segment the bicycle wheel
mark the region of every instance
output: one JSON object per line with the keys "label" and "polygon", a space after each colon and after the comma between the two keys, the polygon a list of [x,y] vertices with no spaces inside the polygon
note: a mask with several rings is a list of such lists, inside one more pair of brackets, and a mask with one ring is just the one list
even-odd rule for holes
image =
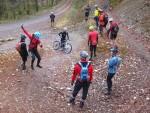
{"label": "bicycle wheel", "polygon": [[54,50],[58,50],[60,47],[60,42],[58,41],[54,41],[53,44],[53,48]]}
{"label": "bicycle wheel", "polygon": [[64,50],[65,53],[69,54],[72,50],[72,45],[70,43],[66,43]]}

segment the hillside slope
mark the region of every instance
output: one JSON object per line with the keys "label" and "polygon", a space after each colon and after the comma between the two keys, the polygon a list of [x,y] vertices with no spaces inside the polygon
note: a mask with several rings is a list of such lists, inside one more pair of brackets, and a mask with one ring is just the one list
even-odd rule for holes
{"label": "hillside slope", "polygon": [[123,0],[123,1],[116,9],[116,10],[120,16],[121,19],[125,21],[122,21],[129,26],[128,27],[132,28],[138,33],[144,35],[144,37],[148,39],[149,41],[150,39],[150,1],[148,0]]}

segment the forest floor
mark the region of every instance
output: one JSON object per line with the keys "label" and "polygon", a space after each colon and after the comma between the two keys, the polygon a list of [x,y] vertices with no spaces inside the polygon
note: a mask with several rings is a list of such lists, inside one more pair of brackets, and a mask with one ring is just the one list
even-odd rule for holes
{"label": "forest floor", "polygon": [[[134,45],[136,45],[136,40],[137,34],[128,32],[126,30],[126,25],[120,24],[120,31],[119,35],[117,39],[117,43],[120,49],[120,56],[122,57],[123,61],[119,70],[117,74],[113,80],[113,88],[112,95],[110,96],[105,95],[106,89],[106,83],[107,69],[103,69],[107,64],[108,59],[110,55],[109,49],[111,48],[110,41],[105,36],[100,38],[98,46],[97,57],[93,60],[94,72],[94,79],[90,87],[86,103],[83,109],[78,108],[81,95],[81,91],[77,98],[76,105],[72,106],[67,103],[71,93],[69,89],[71,88],[70,80],[72,71],[74,64],[80,60],[79,53],[82,50],[88,50],[87,43],[87,23],[85,22],[79,23],[75,26],[69,28],[70,43],[72,44],[73,50],[71,54],[65,54],[61,51],[54,51],[52,47],[53,40],[57,40],[59,31],[56,29],[51,29],[48,18],[47,16],[45,20],[41,19],[41,21],[37,19],[35,23],[25,23],[24,26],[32,32],[36,30],[40,30],[46,37],[41,39],[44,46],[42,49],[38,48],[42,57],[41,65],[44,67],[41,69],[35,67],[34,72],[30,68],[30,64],[31,58],[28,59],[27,67],[27,71],[21,71],[21,60],[18,53],[13,49],[17,41],[16,40],[5,42],[0,45],[0,89],[0,113],[62,113],[60,112],[69,113],[149,113],[150,109],[150,87],[150,67],[149,54],[148,49],[145,48],[146,44],[141,46],[141,43],[138,43],[138,47]],[[56,13],[62,16],[62,18],[58,19],[59,23],[63,22],[63,13],[70,9],[71,4],[70,0],[68,0],[62,7],[57,9]],[[7,28],[8,27],[4,27],[4,31],[0,31],[1,36],[11,35],[12,37],[18,36],[18,31],[14,30],[12,34]],[[114,11],[109,13],[114,16],[114,18],[118,19],[117,13]],[[19,30],[20,23],[16,25]],[[90,19],[88,24],[94,20]],[[133,44],[130,38],[132,36]],[[14,26],[9,30],[15,28]]]}

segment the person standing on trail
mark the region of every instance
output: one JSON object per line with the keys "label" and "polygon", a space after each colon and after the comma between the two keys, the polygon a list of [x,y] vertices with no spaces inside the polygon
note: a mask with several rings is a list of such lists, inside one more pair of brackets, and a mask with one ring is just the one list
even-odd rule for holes
{"label": "person standing on trail", "polygon": [[61,48],[64,48],[65,46],[66,41],[69,40],[69,36],[67,31],[67,27],[64,27],[62,33],[61,31],[58,35],[60,36],[61,40]]}
{"label": "person standing on trail", "polygon": [[98,18],[99,18],[99,30],[102,37],[103,35],[103,28],[105,24],[105,23],[104,19],[105,21],[105,16],[103,11],[104,10],[100,9],[100,14]]}
{"label": "person standing on trail", "polygon": [[106,26],[108,22],[108,16],[106,12],[105,13],[102,9],[100,10],[101,12],[99,16],[99,30],[102,37],[103,37],[103,28],[107,29],[106,28]]}
{"label": "person standing on trail", "polygon": [[42,45],[39,39],[41,37],[41,33],[40,32],[36,32],[33,34],[28,33],[23,26],[23,24],[21,27],[23,31],[28,37],[30,40],[29,48],[29,52],[31,52],[32,58],[31,65],[31,69],[34,70],[34,64],[35,58],[36,56],[38,60],[37,61],[37,65],[36,66],[40,68],[42,68],[42,66],[40,66],[41,57],[39,53],[37,48],[39,44],[42,49]]}
{"label": "person standing on trail", "polygon": [[94,57],[96,57],[96,50],[98,42],[98,33],[94,28],[93,26],[90,26],[89,29],[90,30],[88,36],[88,45],[90,48],[90,52],[91,53],[90,56],[91,54],[90,59],[91,61],[93,57],[93,53],[94,53]]}
{"label": "person standing on trail", "polygon": [[17,42],[16,49],[19,53],[22,59],[22,63],[23,61],[22,66],[22,70],[25,70],[26,68],[26,63],[28,55],[26,43],[25,42],[26,36],[21,34],[20,41],[18,44]]}
{"label": "person standing on trail", "polygon": [[85,99],[86,100],[88,92],[88,90],[90,86],[91,82],[93,78],[93,67],[91,63],[87,60],[88,56],[88,53],[85,51],[81,51],[80,54],[81,60],[76,64],[75,65],[72,77],[71,85],[73,85],[75,80],[76,80],[73,92],[71,97],[70,98],[69,102],[72,104],[75,104],[75,99],[78,93],[81,89],[81,88],[83,89],[82,92],[82,98],[80,102],[80,108],[83,108],[84,104]]}
{"label": "person standing on trail", "polygon": [[50,16],[51,22],[51,27],[54,27],[55,20],[55,16],[54,12],[51,12]]}
{"label": "person standing on trail", "polygon": [[85,9],[85,21],[88,21],[88,19],[91,9],[89,5],[90,4],[88,4]]}
{"label": "person standing on trail", "polygon": [[98,17],[100,12],[99,11],[98,5],[95,5],[94,15],[94,19],[96,24],[97,30],[99,25],[98,21],[99,21]]}
{"label": "person standing on trail", "polygon": [[119,67],[121,62],[121,59],[118,55],[117,57],[118,52],[118,48],[116,45],[111,49],[112,55],[111,57],[108,61],[108,71],[107,80],[107,84],[108,90],[107,88],[108,92],[106,94],[110,95],[112,90],[112,79],[116,73]]}
{"label": "person standing on trail", "polygon": [[107,34],[108,38],[112,40],[112,44],[114,47],[115,43],[115,39],[116,40],[119,29],[119,27],[117,23],[113,21],[113,18],[111,18],[109,19],[110,27],[107,32]]}

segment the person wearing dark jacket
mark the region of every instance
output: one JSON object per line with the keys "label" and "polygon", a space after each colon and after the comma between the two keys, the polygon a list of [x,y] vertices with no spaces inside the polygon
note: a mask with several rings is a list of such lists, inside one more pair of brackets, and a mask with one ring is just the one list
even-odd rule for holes
{"label": "person wearing dark jacket", "polygon": [[26,43],[25,42],[26,36],[21,34],[21,35],[20,39],[21,37],[19,44],[18,42],[19,50],[18,51],[22,59],[22,63],[23,61],[22,66],[22,70],[25,70],[26,68],[26,63],[28,55]]}
{"label": "person wearing dark jacket", "polygon": [[85,21],[87,21],[90,13],[91,9],[89,5],[89,3],[84,10],[85,10]]}
{"label": "person wearing dark jacket", "polygon": [[85,51],[81,51],[80,54],[81,59],[79,63],[75,64],[75,65],[72,77],[71,84],[72,85],[73,85],[75,81],[75,84],[74,89],[71,97],[70,98],[69,102],[72,104],[75,104],[75,99],[78,93],[81,89],[83,89],[82,92],[82,98],[80,102],[80,108],[83,108],[84,104],[85,99],[86,100],[88,92],[88,90],[90,86],[91,82],[93,78],[93,67],[91,63],[91,61],[90,63],[87,59],[88,57],[88,53]]}
{"label": "person wearing dark jacket", "polygon": [[54,12],[51,12],[50,16],[51,22],[51,27],[54,27],[55,20],[55,16]]}
{"label": "person wearing dark jacket", "polygon": [[67,27],[64,27],[63,31],[58,34],[60,36],[61,40],[61,48],[64,48],[65,44],[66,41],[69,40],[69,36],[67,31]]}
{"label": "person wearing dark jacket", "polygon": [[29,48],[29,52],[31,52],[32,58],[31,65],[31,69],[34,70],[34,64],[35,58],[36,56],[38,60],[37,63],[37,67],[42,68],[42,66],[40,66],[40,64],[41,58],[39,53],[37,49],[37,48],[39,44],[42,49],[42,45],[39,39],[41,37],[41,33],[40,32],[36,32],[33,34],[28,33],[23,26],[23,24],[21,27],[23,31],[28,37],[30,40]]}

